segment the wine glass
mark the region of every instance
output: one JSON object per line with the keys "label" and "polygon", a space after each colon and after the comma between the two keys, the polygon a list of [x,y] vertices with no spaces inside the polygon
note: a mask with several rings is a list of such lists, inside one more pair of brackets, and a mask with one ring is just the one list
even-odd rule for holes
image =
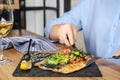
{"label": "wine glass", "polygon": [[11,4],[11,0],[0,0],[0,66],[8,64],[12,62],[14,60],[7,59],[9,58],[4,57],[3,53],[2,42],[2,38],[7,36],[8,33],[12,30],[13,24],[13,12]]}

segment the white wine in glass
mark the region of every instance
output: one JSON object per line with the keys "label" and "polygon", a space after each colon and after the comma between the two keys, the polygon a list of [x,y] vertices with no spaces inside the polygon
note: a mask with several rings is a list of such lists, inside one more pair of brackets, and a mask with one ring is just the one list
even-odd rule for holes
{"label": "white wine in glass", "polygon": [[11,0],[0,0],[0,66],[7,65],[5,64],[9,64],[14,60],[11,60],[5,57],[3,53],[2,41],[2,37],[3,38],[7,36],[7,33],[8,35],[10,31],[11,32],[13,25],[14,18],[13,17],[13,10],[11,4]]}

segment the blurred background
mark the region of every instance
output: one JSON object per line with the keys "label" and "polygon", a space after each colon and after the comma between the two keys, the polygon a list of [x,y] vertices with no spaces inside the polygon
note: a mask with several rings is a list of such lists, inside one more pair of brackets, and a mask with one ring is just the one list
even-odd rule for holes
{"label": "blurred background", "polygon": [[[14,16],[14,25],[13,29],[25,29],[27,30],[43,36],[44,36],[44,29],[45,25],[51,21],[52,20],[63,15],[65,11],[66,12],[68,11],[77,4],[79,0],[13,0]],[[85,50],[84,41],[83,34],[81,30],[78,34],[78,38],[76,43],[77,47],[81,48]]]}

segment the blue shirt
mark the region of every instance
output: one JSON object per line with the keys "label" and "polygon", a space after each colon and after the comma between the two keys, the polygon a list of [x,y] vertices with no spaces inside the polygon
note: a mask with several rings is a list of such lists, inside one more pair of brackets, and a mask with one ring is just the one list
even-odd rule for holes
{"label": "blue shirt", "polygon": [[[64,24],[68,23],[73,24],[77,27],[78,31],[81,29],[83,29],[84,36],[86,48],[87,52],[93,54],[97,56],[102,57],[104,58],[113,56],[117,50],[120,50],[120,0],[80,0],[80,2],[73,8],[68,12],[66,13],[61,17],[54,20],[47,25],[45,29],[45,33],[47,37],[49,37],[49,33],[52,26],[56,24]],[[116,60],[115,59],[111,59],[109,60],[118,64],[120,64],[120,59]]]}

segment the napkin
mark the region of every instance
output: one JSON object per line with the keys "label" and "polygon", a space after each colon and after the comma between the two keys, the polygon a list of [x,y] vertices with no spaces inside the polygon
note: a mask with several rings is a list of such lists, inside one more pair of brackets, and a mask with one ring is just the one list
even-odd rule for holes
{"label": "napkin", "polygon": [[44,39],[46,38],[35,36],[33,36],[29,35],[31,36],[27,36],[15,37],[7,37],[2,39],[2,46],[3,44],[2,48],[5,49],[7,49],[13,47],[17,50],[21,52],[25,52],[28,51],[29,41],[31,37],[32,40],[30,50],[31,51],[40,51],[38,52],[53,50],[57,50],[58,48],[52,43],[55,41]]}

